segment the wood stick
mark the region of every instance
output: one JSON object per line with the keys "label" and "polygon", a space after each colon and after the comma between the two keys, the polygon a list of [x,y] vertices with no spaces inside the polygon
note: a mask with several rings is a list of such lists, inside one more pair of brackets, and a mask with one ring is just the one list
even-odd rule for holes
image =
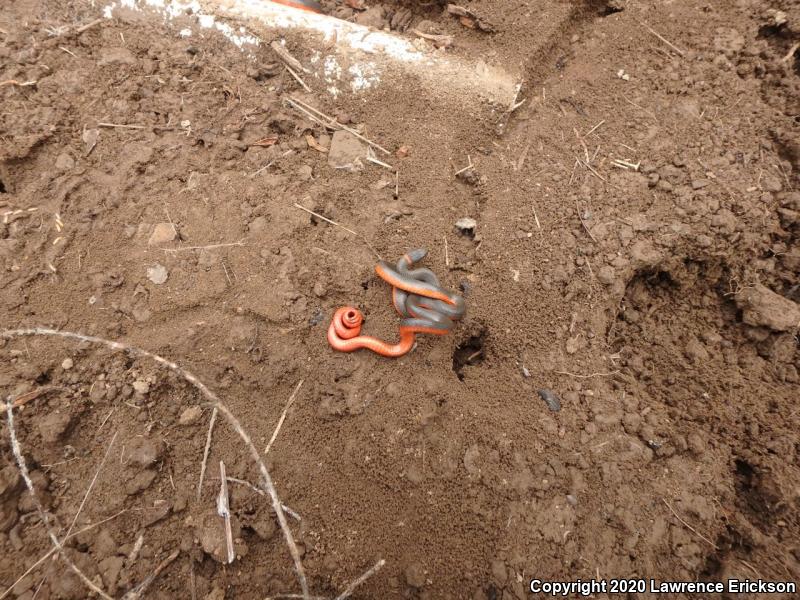
{"label": "wood stick", "polygon": [[175,550],[156,567],[151,574],[146,577],[141,583],[132,590],[123,596],[121,600],[139,600],[143,595],[158,575],[177,558],[180,552],[179,550]]}
{"label": "wood stick", "polygon": [[684,526],[710,545],[714,550],[718,549],[717,545],[700,533],[679,516],[672,506],[668,503],[666,499],[662,498],[662,500],[672,513]]}
{"label": "wood stick", "polygon": [[231,522],[231,517],[229,505],[229,496],[227,482],[225,464],[221,460],[219,464],[220,474],[220,491],[217,500],[217,512],[224,520],[226,538],[227,554],[227,563],[230,564],[235,560],[235,554]]}
{"label": "wood stick", "polygon": [[371,147],[368,147],[367,155],[366,160],[384,168],[394,173],[395,168],[391,165],[380,160],[375,156],[374,152]]}
{"label": "wood stick", "polygon": [[75,515],[62,543],[66,540],[66,537],[70,535],[93,489],[102,468],[110,453],[112,447],[118,434],[118,430],[114,434],[99,465],[89,486],[86,491],[82,501]]}
{"label": "wood stick", "polygon": [[0,88],[9,85],[13,85],[21,87],[25,87],[35,85],[38,81],[32,81],[20,82],[16,80],[11,79],[9,80],[5,80],[0,83]]}
{"label": "wood stick", "polygon": [[652,34],[676,52],[683,57],[685,58],[686,52],[682,50],[669,41],[645,23],[640,21],[639,23],[644,27]]}
{"label": "wood stick", "polygon": [[382,260],[382,258],[375,248],[369,243],[365,237],[354,231],[311,210],[294,202],[294,206],[324,221],[341,228],[358,237],[366,244],[379,260]]}
{"label": "wood stick", "polygon": [[604,373],[594,373],[586,375],[573,374],[569,372],[563,371],[555,371],[555,373],[580,379],[584,379],[596,377],[602,377],[611,376],[620,373],[620,370]]}
{"label": "wood stick", "polygon": [[584,137],[586,137],[595,131],[600,127],[607,121],[603,120],[602,120],[585,134],[584,133]]}
{"label": "wood stick", "polygon": [[76,34],[81,34],[91,28],[103,22],[105,20],[102,18],[98,18],[76,29]]}
{"label": "wood stick", "polygon": [[[243,441],[259,471],[262,487],[268,494],[289,551],[304,598],[310,598],[308,582],[299,551],[278,494],[271,476],[252,440],[230,409],[196,375],[159,355],[128,344],[73,332],[56,330],[42,327],[10,329],[0,330],[0,337],[8,339],[31,336],[50,336],[102,345],[114,350],[124,351],[134,356],[146,358],[155,361],[158,365],[175,373],[185,380],[206,398],[224,417]],[[9,422],[8,430],[12,448],[17,464],[36,505],[39,514],[56,551],[89,588],[105,600],[113,600],[104,592],[72,563],[49,526],[50,520],[36,494],[21,452],[21,448],[16,436],[13,424],[13,412],[10,399],[8,398],[6,416]]]}
{"label": "wood stick", "polygon": [[341,228],[350,233],[359,237],[361,236],[356,232],[336,222],[297,203],[294,203],[294,206],[328,223]]}
{"label": "wood stick", "polygon": [[354,129],[337,122],[336,120],[302,101],[294,97],[290,96],[287,100],[289,102],[304,108],[313,113],[316,114],[318,119],[323,119],[327,121],[327,126],[333,129],[341,129],[347,131],[362,141],[379,150],[387,155],[391,155],[391,152],[374,142],[361,135],[361,134]]}
{"label": "wood stick", "polygon": [[579,160],[579,163],[586,167],[591,173],[599,179],[604,182],[606,182],[606,179],[595,170],[588,162],[584,162]]}
{"label": "wood stick", "polygon": [[305,91],[310,93],[312,90],[303,80],[289,65],[285,65],[286,69],[290,74],[301,86]]}
{"label": "wood stick", "polygon": [[98,127],[111,128],[137,129],[145,129],[145,126],[142,125],[120,124],[101,122],[97,124]]}
{"label": "wood stick", "polygon": [[271,48],[276,54],[286,65],[299,72],[310,73],[303,66],[279,41],[275,40],[270,43]]}
{"label": "wood stick", "polygon": [[366,580],[377,572],[385,565],[386,560],[381,559],[372,567],[350,584],[343,593],[337,596],[335,600],[344,600],[352,595],[353,591]]}
{"label": "wood stick", "polygon": [[586,224],[581,214],[580,208],[576,200],[576,208],[579,219],[583,227],[587,233],[594,243],[597,243],[597,241]]}
{"label": "wood stick", "polygon": [[297,394],[304,381],[301,379],[295,387],[286,404],[281,415],[274,431],[264,451],[265,456],[269,452],[278,435],[287,415],[288,410],[293,404]]}
{"label": "wood stick", "polygon": [[164,251],[167,252],[176,252],[192,250],[204,250],[220,248],[225,247],[240,246],[244,246],[247,244],[242,240],[230,243],[223,243],[201,246],[192,246],[173,248],[165,248]]}
{"label": "wood stick", "polygon": [[792,58],[796,52],[800,47],[800,42],[795,42],[792,46],[788,52],[781,60],[781,62],[788,63]]}
{"label": "wood stick", "polygon": [[207,462],[210,449],[213,431],[218,411],[215,405],[210,418],[209,425],[203,456],[197,491],[197,499],[201,499],[202,487],[206,470]]}
{"label": "wood stick", "polygon": [[471,160],[471,156],[468,155],[468,165],[465,167],[459,170],[454,173],[454,176],[457,176],[467,171],[468,170],[473,168],[474,166]]}
{"label": "wood stick", "polygon": [[[19,395],[13,402],[13,407],[17,408],[26,404],[52,391],[58,390],[62,390],[63,388],[52,386],[47,387],[41,387],[26,393]],[[0,407],[0,416],[6,411],[6,406],[4,405]]]}

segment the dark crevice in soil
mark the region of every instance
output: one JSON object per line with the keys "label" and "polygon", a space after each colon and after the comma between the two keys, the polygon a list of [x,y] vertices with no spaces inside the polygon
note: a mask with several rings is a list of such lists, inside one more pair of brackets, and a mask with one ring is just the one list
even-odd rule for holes
{"label": "dark crevice in soil", "polygon": [[624,11],[624,4],[618,0],[586,0],[586,4],[592,9],[596,11],[599,16],[603,17],[620,12]]}
{"label": "dark crevice in soil", "polygon": [[7,190],[3,180],[0,179],[0,193],[7,193]]}
{"label": "dark crevice in soil", "polygon": [[463,381],[465,367],[477,365],[484,361],[485,353],[486,331],[482,331],[477,335],[470,336],[466,341],[459,344],[453,354],[453,370],[459,379]]}
{"label": "dark crevice in soil", "polygon": [[733,526],[728,524],[725,529],[717,538],[715,542],[716,549],[707,556],[704,568],[700,571],[699,578],[704,581],[718,581],[724,565],[728,560],[731,554],[742,556],[749,556],[753,549],[752,543],[747,539]]}
{"label": "dark crevice in soil", "polygon": [[776,495],[769,490],[769,482],[764,478],[763,473],[744,458],[736,458],[734,465],[735,485],[739,507],[752,517],[754,523],[758,524],[763,529],[769,529],[773,523],[783,511],[777,506],[778,502]]}

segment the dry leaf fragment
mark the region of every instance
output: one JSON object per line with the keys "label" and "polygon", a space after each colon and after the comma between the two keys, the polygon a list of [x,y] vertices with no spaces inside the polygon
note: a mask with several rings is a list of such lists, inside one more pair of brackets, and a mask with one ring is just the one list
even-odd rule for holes
{"label": "dry leaf fragment", "polygon": [[85,155],[88,156],[92,151],[96,145],[98,141],[99,137],[99,129],[84,129],[82,136],[82,139],[85,145]]}
{"label": "dry leaf fragment", "polygon": [[309,147],[318,151],[322,153],[327,153],[328,149],[317,142],[313,135],[307,134],[305,138]]}
{"label": "dry leaf fragment", "polygon": [[269,136],[260,139],[250,144],[252,146],[268,147],[274,145],[278,140],[278,136]]}

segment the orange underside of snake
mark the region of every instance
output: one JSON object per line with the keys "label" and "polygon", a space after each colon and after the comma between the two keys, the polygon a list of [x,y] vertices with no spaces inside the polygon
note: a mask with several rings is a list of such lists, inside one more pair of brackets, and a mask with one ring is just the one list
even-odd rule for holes
{"label": "orange underside of snake", "polygon": [[[360,310],[351,306],[346,306],[338,309],[335,314],[328,329],[327,338],[330,345],[336,350],[344,352],[351,352],[361,349],[367,349],[386,357],[399,357],[409,352],[414,345],[416,333],[426,333],[436,335],[443,335],[448,332],[440,329],[421,327],[405,327],[401,325],[399,329],[400,339],[397,343],[393,344],[372,336],[360,335],[364,317]],[[415,289],[408,281],[396,281],[389,274],[376,267],[376,273],[389,284],[396,288],[401,288],[409,292],[430,297],[430,293],[426,290]],[[436,299],[442,298],[447,300],[446,296],[436,296]]]}
{"label": "orange underside of snake", "polygon": [[300,0],[270,0],[276,3],[281,4],[295,8],[312,12],[320,12],[311,6],[303,4]]}

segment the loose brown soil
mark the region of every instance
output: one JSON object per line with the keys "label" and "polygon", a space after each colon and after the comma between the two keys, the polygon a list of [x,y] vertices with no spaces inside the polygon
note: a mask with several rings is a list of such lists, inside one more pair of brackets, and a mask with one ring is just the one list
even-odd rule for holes
{"label": "loose brown soil", "polygon": [[[253,61],[216,32],[181,38],[182,17],[169,26],[140,13],[104,21],[79,34],[74,29],[97,18],[100,9],[87,1],[4,0],[0,16],[0,79],[36,84],[0,86],[0,326],[63,329],[121,341],[157,353],[192,371],[224,400],[263,450],[296,383],[304,382],[266,461],[283,502],[302,518],[290,520],[314,594],[334,597],[381,557],[387,565],[358,589],[353,598],[524,599],[529,578],[564,580],[637,576],[679,580],[740,578],[800,581],[800,482],[798,309],[800,274],[800,7],[795,1],[481,0],[464,3],[496,28],[493,34],[467,28],[434,3],[386,2],[385,24],[400,5],[456,41],[450,53],[487,60],[523,77],[525,104],[510,116],[453,110],[398,81],[359,96],[303,92],[264,44]],[[42,337],[0,340],[2,397],[43,391],[15,412],[19,441],[39,496],[58,536],[116,517],[65,542],[68,557],[106,593],[121,598],[176,549],[179,553],[147,590],[145,598],[257,598],[299,591],[288,551],[267,500],[244,484],[230,483],[237,560],[223,566],[224,538],[215,509],[221,459],[229,476],[257,484],[258,474],[238,435],[218,419],[201,498],[195,497],[211,409],[190,384],[153,362],[96,345]],[[324,338],[330,315],[342,304],[357,305],[368,315],[367,331],[394,340],[397,324],[385,284],[374,275],[375,252],[392,261],[416,246],[430,249],[425,264],[467,299],[468,315],[451,336],[421,339],[413,352],[399,360],[332,352]],[[17,473],[4,417],[0,444],[0,594],[52,547],[34,503]],[[408,155],[386,159],[400,167],[398,197],[391,173],[371,164],[357,174],[327,167],[329,133],[282,103],[290,92],[357,128],[392,152],[406,145]],[[19,599],[85,598],[88,591],[63,561],[48,558],[9,593]],[[355,236],[294,207],[297,202],[361,234]],[[475,236],[459,235],[453,224],[463,216],[477,220]],[[356,19],[343,2],[327,1],[325,10]],[[562,408],[554,413],[542,398],[539,390],[555,392]],[[475,173],[457,178],[470,156]],[[140,128],[97,128],[100,121]],[[311,49],[289,45],[303,61]]]}

